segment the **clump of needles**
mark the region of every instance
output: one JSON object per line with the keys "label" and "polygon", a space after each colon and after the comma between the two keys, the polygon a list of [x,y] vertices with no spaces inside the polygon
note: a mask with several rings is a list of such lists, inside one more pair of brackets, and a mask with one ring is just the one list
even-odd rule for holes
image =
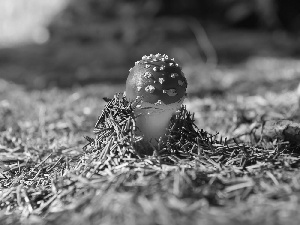
{"label": "clump of needles", "polygon": [[[137,162],[141,162],[146,163],[151,161],[151,164],[156,164],[177,165],[186,163],[190,165],[201,165],[207,168],[222,168],[222,166],[237,166],[242,169],[257,163],[262,163],[271,162],[280,156],[280,150],[270,151],[253,146],[248,145],[244,143],[240,143],[235,139],[218,138],[218,134],[211,134],[198,128],[195,124],[194,115],[188,111],[185,106],[181,106],[177,113],[173,115],[163,141],[159,142],[157,148],[148,142],[143,141],[143,137],[136,134],[135,114],[134,113],[136,102],[130,103],[125,96],[120,97],[122,94],[116,94],[113,99],[108,99],[105,107],[95,126],[94,132],[95,138],[86,137],[89,143],[85,145],[84,150],[89,157],[98,165],[94,172],[108,169],[114,171],[124,166],[131,165],[138,165]],[[148,147],[153,151],[150,156]]]}

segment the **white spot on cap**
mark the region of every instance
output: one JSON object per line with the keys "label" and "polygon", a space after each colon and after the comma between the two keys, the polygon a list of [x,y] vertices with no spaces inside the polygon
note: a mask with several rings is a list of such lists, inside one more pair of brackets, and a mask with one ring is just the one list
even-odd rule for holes
{"label": "white spot on cap", "polygon": [[162,54],[158,53],[154,56],[158,57]]}
{"label": "white spot on cap", "polygon": [[177,68],[179,66],[177,62],[175,65]]}
{"label": "white spot on cap", "polygon": [[175,61],[175,59],[173,58],[170,60]]}
{"label": "white spot on cap", "polygon": [[163,93],[167,93],[167,91],[165,90],[163,90]]}
{"label": "white spot on cap", "polygon": [[151,85],[149,85],[145,87],[145,91],[151,93],[153,93],[155,89],[155,87]]}
{"label": "white spot on cap", "polygon": [[135,64],[136,65],[138,65],[140,61],[136,61]]}
{"label": "white spot on cap", "polygon": [[176,73],[171,73],[171,78],[174,78],[178,76],[178,74]]}
{"label": "white spot on cap", "polygon": [[142,87],[137,87],[137,90],[140,91]]}
{"label": "white spot on cap", "polygon": [[161,71],[165,69],[165,66],[163,64],[161,67],[160,65],[160,69]]}
{"label": "white spot on cap", "polygon": [[147,58],[147,56],[145,54],[142,58],[142,60],[146,60]]}
{"label": "white spot on cap", "polygon": [[146,68],[150,68],[150,65],[148,64],[145,65]]}
{"label": "white spot on cap", "polygon": [[171,96],[176,96],[177,94],[176,89],[168,89],[170,90],[165,90],[168,95]]}
{"label": "white spot on cap", "polygon": [[161,105],[163,103],[161,102],[163,101],[159,100],[155,103],[153,104],[157,105]]}
{"label": "white spot on cap", "polygon": [[178,84],[181,86],[183,86],[184,82],[182,80],[178,80]]}
{"label": "white spot on cap", "polygon": [[166,80],[163,78],[159,78],[159,83],[164,84],[162,83]]}
{"label": "white spot on cap", "polygon": [[158,70],[156,66],[155,68],[154,66],[153,71],[157,71]]}
{"label": "white spot on cap", "polygon": [[129,72],[131,72],[132,68],[131,69],[130,67]]}
{"label": "white spot on cap", "polygon": [[152,74],[149,72],[145,72],[144,75],[144,77],[149,79],[150,77],[151,79]]}
{"label": "white spot on cap", "polygon": [[168,59],[169,58],[168,55],[164,55],[166,56],[163,58]]}
{"label": "white spot on cap", "polygon": [[173,63],[169,63],[169,66],[173,66],[175,64]]}
{"label": "white spot on cap", "polygon": [[165,58],[161,58],[161,61],[165,61]]}

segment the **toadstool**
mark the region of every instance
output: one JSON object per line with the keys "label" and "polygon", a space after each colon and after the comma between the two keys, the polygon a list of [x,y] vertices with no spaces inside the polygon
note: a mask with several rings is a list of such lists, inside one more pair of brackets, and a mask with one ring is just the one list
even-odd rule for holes
{"label": "toadstool", "polygon": [[171,117],[180,107],[186,96],[187,81],[181,69],[177,63],[166,55],[156,54],[157,55],[150,54],[150,56],[143,56],[141,60],[136,62],[134,67],[129,70],[130,72],[126,82],[126,97],[128,101],[132,101],[136,100],[137,104],[135,109],[136,119],[136,126],[138,127],[138,131],[143,135],[146,140],[153,144],[157,144],[160,137],[163,137],[167,130]]}

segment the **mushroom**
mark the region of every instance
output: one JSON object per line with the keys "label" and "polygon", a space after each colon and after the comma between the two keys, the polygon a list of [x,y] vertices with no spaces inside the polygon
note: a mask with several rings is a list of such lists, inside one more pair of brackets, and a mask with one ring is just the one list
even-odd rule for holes
{"label": "mushroom", "polygon": [[138,128],[138,132],[144,136],[144,138],[154,145],[158,143],[159,138],[164,136],[167,130],[171,117],[180,107],[186,96],[187,81],[181,69],[177,63],[166,55],[156,54],[157,55],[150,54],[150,56],[143,56],[141,60],[136,62],[134,67],[129,70],[130,72],[126,82],[126,98],[130,101],[138,101],[135,110],[136,120],[136,124]]}

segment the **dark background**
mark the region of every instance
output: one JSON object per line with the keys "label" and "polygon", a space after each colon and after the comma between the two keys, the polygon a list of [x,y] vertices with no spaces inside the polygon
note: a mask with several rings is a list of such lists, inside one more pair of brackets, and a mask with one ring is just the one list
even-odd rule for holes
{"label": "dark background", "polygon": [[[48,42],[41,44],[31,43],[15,46],[4,47],[0,49],[0,77],[24,85],[29,88],[43,88],[57,86],[66,88],[76,85],[83,85],[100,82],[111,83],[124,83],[130,67],[144,55],[160,53],[169,55],[179,61],[184,68],[195,68],[193,73],[197,75],[202,66],[205,71],[216,68],[229,68],[242,65],[253,57],[291,58],[297,60],[300,55],[300,2],[296,0],[83,0],[73,0],[46,25],[49,35]],[[187,76],[191,73],[186,69]]]}

